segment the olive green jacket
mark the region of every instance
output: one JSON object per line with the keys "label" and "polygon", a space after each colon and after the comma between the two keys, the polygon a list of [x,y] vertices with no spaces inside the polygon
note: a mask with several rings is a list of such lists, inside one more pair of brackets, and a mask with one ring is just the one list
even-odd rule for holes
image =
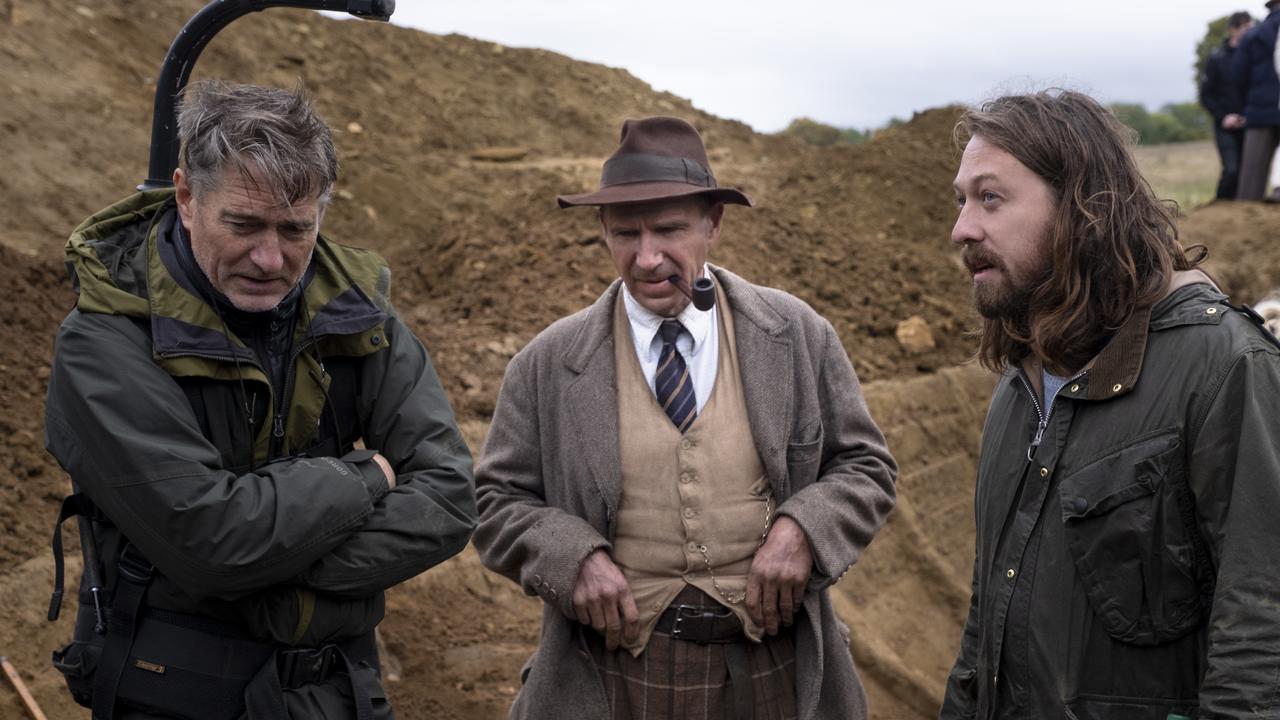
{"label": "olive green jacket", "polygon": [[[376,254],[318,239],[307,275],[285,388],[272,387],[254,354],[174,265],[173,249],[161,229],[176,217],[171,190],[133,195],[84,221],[67,242],[67,257],[79,297],[57,338],[46,408],[46,447],[110,522],[96,524],[108,587],[125,538],[156,566],[158,575],[148,590],[147,604],[233,623],[258,639],[290,645],[316,645],[370,632],[383,616],[383,590],[418,574],[463,549],[477,519],[470,453],[457,429],[450,405],[424,347],[394,313],[388,301],[390,271]],[[367,451],[348,452],[356,439],[387,457],[397,473],[393,490]]]}
{"label": "olive green jacket", "polygon": [[1206,282],[1182,286],[1153,306],[1138,310],[1088,367],[1059,391],[1046,424],[1041,422],[1042,404],[1022,368],[1011,368],[997,386],[984,429],[976,492],[977,535],[972,604],[940,716],[945,720],[1008,718],[1073,718],[1101,720],[1161,720],[1178,715],[1207,719],[1280,718],[1280,536],[1280,345],[1253,319],[1231,307],[1223,295]]}

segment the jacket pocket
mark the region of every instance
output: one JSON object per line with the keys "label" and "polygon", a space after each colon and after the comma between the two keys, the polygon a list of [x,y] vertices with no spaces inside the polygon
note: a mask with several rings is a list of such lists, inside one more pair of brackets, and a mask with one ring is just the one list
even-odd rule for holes
{"label": "jacket pocket", "polygon": [[787,473],[789,488],[788,496],[807,486],[816,480],[820,467],[823,438],[821,426],[816,431],[817,437],[810,441],[797,443],[788,443],[786,451]]}
{"label": "jacket pocket", "polygon": [[1181,440],[1175,430],[1147,437],[1095,461],[1062,479],[1059,489],[1066,542],[1093,609],[1109,635],[1119,641],[1137,645],[1158,645],[1181,637],[1202,624],[1205,612],[1202,596],[1204,572],[1202,546],[1194,520],[1193,501],[1185,482]]}
{"label": "jacket pocket", "polygon": [[1160,699],[1145,699],[1110,697],[1079,697],[1067,703],[1066,711],[1068,719],[1083,720],[1165,720],[1171,715],[1181,715],[1194,718],[1198,716],[1198,709],[1195,700],[1179,701]]}
{"label": "jacket pocket", "polygon": [[939,714],[939,720],[971,720],[977,716],[978,708],[978,693],[977,670],[972,667],[963,667],[957,663],[948,676],[942,708]]}

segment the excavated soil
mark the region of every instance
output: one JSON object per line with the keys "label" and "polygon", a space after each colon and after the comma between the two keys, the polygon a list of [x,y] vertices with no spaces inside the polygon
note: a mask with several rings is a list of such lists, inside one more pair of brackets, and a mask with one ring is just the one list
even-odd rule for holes
{"label": "excavated soil", "polygon": [[[976,447],[992,376],[964,362],[973,350],[967,281],[946,241],[954,214],[949,190],[957,156],[950,137],[957,109],[931,110],[863,145],[817,149],[703,113],[682,98],[657,92],[622,70],[582,63],[552,53],[358,22],[337,22],[304,12],[273,10],[239,20],[211,43],[194,74],[288,86],[302,81],[336,130],[343,165],[338,194],[325,222],[329,237],[383,252],[395,270],[393,293],[398,309],[431,350],[472,447],[479,450],[505,364],[520,347],[550,322],[591,302],[614,276],[591,211],[559,212],[553,196],[592,187],[624,117],[671,113],[691,120],[704,132],[719,180],[750,192],[757,209],[731,208],[713,260],[754,281],[786,289],[808,301],[834,323],[866,387],[868,401],[902,467],[899,505],[885,532],[834,593],[878,720],[934,716],[967,602],[972,545],[971,494]],[[48,666],[48,652],[70,634],[70,612],[58,624],[43,621],[52,574],[47,540],[67,479],[42,450],[42,401],[56,326],[75,300],[61,263],[61,243],[81,218],[130,192],[144,175],[157,64],[177,29],[201,4],[192,0],[68,2],[54,10],[33,0],[7,0],[0,9],[0,214],[7,219],[0,233],[0,553],[0,653],[13,659],[50,718],[83,717]],[[393,698],[400,718],[501,718],[518,685],[518,669],[537,642],[540,603],[482,567],[469,551],[391,592],[383,631]],[[1250,302],[1280,283],[1280,207],[1222,204],[1194,211],[1183,223],[1184,240],[1211,246],[1211,270],[1227,290]],[[927,321],[935,347],[912,353],[894,335],[899,323],[914,315]],[[1,688],[0,718],[24,717],[15,694]]]}

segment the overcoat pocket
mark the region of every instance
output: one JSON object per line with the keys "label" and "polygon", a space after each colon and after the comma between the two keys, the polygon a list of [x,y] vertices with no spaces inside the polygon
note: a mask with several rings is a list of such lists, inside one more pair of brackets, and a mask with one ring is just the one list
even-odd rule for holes
{"label": "overcoat pocket", "polygon": [[787,470],[787,477],[791,495],[815,481],[820,469],[822,445],[823,441],[822,430],[818,428],[817,437],[812,440],[798,443],[788,443],[786,452]]}
{"label": "overcoat pocket", "polygon": [[1181,440],[1175,429],[1141,439],[1095,461],[1063,478],[1059,490],[1064,531],[1070,553],[1091,605],[1107,632],[1118,641],[1139,645],[1157,645],[1182,637],[1202,623],[1204,616],[1202,580],[1206,575],[1195,524],[1193,502],[1186,482]]}

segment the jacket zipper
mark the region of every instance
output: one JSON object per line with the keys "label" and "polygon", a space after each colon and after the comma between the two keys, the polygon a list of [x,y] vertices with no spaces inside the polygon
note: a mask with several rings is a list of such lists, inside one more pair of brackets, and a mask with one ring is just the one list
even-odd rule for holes
{"label": "jacket zipper", "polygon": [[[314,338],[304,336],[301,343],[297,344],[290,355],[286,368],[284,389],[278,395],[272,419],[272,438],[268,458],[277,457],[285,432],[286,410],[292,389],[296,359],[316,342]],[[187,351],[173,353],[160,353],[161,357],[168,359],[179,357],[195,357],[222,362],[235,362],[237,357],[223,354]],[[238,359],[251,365],[266,375],[267,371],[258,364],[256,357]],[[268,378],[268,388],[270,383]]]}
{"label": "jacket zipper", "polygon": [[226,362],[233,363],[239,360],[251,364],[260,371],[263,369],[258,365],[255,355],[254,357],[251,353],[249,357],[206,352],[182,351],[180,352],[163,352],[159,353],[159,357],[166,359],[172,359],[182,357],[194,357],[221,362]]}
{"label": "jacket zipper", "polygon": [[1041,443],[1048,421],[1044,413],[1035,391],[1026,377],[1025,372],[1019,369],[1018,376],[1025,388],[1037,413],[1038,422],[1036,431],[1026,451],[1026,458],[1029,463],[1033,461],[1034,455]]}
{"label": "jacket zipper", "polygon": [[[1036,432],[1028,447],[1026,456],[1028,463],[1033,461],[1035,453],[1041,444],[1049,419],[1045,414],[1035,392],[1026,376],[1025,372],[1019,367],[1018,374],[1037,413],[1038,421]],[[1083,376],[1087,371],[1081,370],[1066,380],[1063,386],[1076,380]],[[1051,398],[1055,400],[1061,389]]]}
{"label": "jacket zipper", "polygon": [[284,387],[279,395],[273,421],[272,438],[269,457],[278,457],[285,433],[285,425],[288,402],[291,396],[297,358],[315,342],[311,337],[304,337],[295,347],[288,360],[286,367]]}

